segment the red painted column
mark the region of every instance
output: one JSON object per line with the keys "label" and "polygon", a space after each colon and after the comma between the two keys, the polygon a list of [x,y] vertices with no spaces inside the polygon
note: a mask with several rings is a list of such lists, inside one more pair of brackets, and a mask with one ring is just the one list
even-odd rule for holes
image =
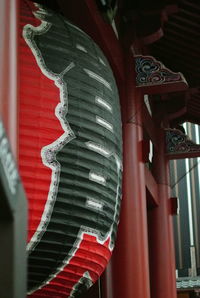
{"label": "red painted column", "polygon": [[110,296],[106,296],[106,298],[150,298],[149,275],[148,252],[147,221],[147,212],[145,186],[144,165],[142,161],[142,152],[141,143],[142,137],[141,114],[141,106],[143,99],[141,95],[136,91],[134,79],[134,71],[133,58],[127,56],[126,84],[125,88],[126,92],[125,97],[127,101],[121,104],[126,108],[126,113],[123,113],[123,124],[124,160],[123,183],[123,196],[121,209],[121,213],[116,245],[112,259],[112,292]]}
{"label": "red painted column", "polygon": [[6,129],[11,145],[15,157],[17,157],[17,137],[18,139],[17,130],[17,110],[18,88],[18,35],[19,13],[19,0],[0,0],[0,40],[1,38],[0,47],[0,116],[3,120]]}
{"label": "red painted column", "polygon": [[154,169],[154,175],[158,183],[159,201],[159,206],[148,211],[149,244],[150,271],[151,279],[151,297],[156,298],[161,298],[166,297],[175,298],[177,297],[176,290],[175,265],[175,258],[173,240],[173,235],[172,216],[170,213],[170,192],[169,181],[168,162],[165,157],[165,146],[164,131],[160,130],[158,134],[158,145],[159,143],[158,151],[154,155],[153,165]]}
{"label": "red painted column", "polygon": [[[17,159],[18,135],[17,115],[18,113],[17,105],[18,101],[18,62],[18,53],[19,41],[18,37],[19,15],[20,0],[0,0],[0,116],[3,121],[15,158]],[[14,210],[11,218],[5,208],[5,217],[0,219],[0,233],[1,237],[0,256],[0,297],[9,298],[14,298],[18,297],[22,298],[26,298],[27,270],[26,260],[27,254],[26,250],[27,228],[27,205],[24,194],[20,191],[20,187],[17,187],[15,199]],[[5,157],[6,158],[7,153],[5,149],[5,152],[1,152],[1,159]],[[8,199],[9,190],[6,194],[6,199]]]}
{"label": "red painted column", "polygon": [[[113,298],[113,288],[114,286],[112,280],[113,274],[112,257],[111,259],[106,267],[106,269],[102,275],[101,278],[101,297],[104,298]],[[96,298],[95,296],[94,298]]]}

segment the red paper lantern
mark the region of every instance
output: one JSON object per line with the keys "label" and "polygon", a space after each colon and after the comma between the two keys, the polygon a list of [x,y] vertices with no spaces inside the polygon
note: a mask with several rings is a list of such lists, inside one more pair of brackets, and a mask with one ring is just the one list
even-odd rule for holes
{"label": "red paper lantern", "polygon": [[121,174],[122,170],[121,159],[122,144],[119,100],[115,80],[108,62],[100,49],[89,36],[75,26],[71,24],[62,16],[49,9],[39,6],[35,7],[32,2],[21,0],[20,80],[19,125],[19,168],[29,202],[29,233],[27,249],[29,254],[28,261],[28,292],[31,297],[76,297],[94,283],[104,270],[111,255],[116,235],[121,196]]}

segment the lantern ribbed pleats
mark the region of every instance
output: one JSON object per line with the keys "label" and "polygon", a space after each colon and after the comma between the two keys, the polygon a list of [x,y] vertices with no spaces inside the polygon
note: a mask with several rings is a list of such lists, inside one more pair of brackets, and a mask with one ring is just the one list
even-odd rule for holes
{"label": "lantern ribbed pleats", "polygon": [[[19,165],[20,171],[29,202],[29,237],[28,241],[29,261],[29,280],[28,285],[30,297],[75,297],[94,283],[105,268],[112,251],[116,235],[121,195],[121,174],[122,170],[121,159],[122,154],[120,108],[116,84],[110,67],[105,57],[100,49],[89,36],[66,20],[62,16],[44,8],[36,8],[28,1],[22,1],[21,10],[20,71],[19,156]],[[37,11],[34,15],[31,10]]]}

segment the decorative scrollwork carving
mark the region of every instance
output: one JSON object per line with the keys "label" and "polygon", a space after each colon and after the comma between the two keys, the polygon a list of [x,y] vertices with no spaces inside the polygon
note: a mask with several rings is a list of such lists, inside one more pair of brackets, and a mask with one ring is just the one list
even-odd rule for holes
{"label": "decorative scrollwork carving", "polygon": [[185,80],[182,74],[173,72],[164,66],[161,62],[156,60],[155,58],[151,56],[146,56],[139,55],[135,56],[135,60],[136,82],[136,87],[151,86],[165,84],[179,82],[185,82]]}
{"label": "decorative scrollwork carving", "polygon": [[[166,153],[169,157],[171,160],[175,155],[176,157],[177,158],[192,157],[199,155],[200,157],[200,145],[195,143],[186,135],[181,131],[177,129],[166,129]],[[170,158],[171,155],[172,158]]]}

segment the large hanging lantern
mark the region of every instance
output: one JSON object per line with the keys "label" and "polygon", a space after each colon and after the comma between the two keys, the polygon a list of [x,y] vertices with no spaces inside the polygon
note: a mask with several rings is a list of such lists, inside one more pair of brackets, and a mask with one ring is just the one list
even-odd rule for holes
{"label": "large hanging lantern", "polygon": [[121,159],[122,144],[119,100],[116,84],[110,67],[105,57],[100,49],[91,38],[78,28],[70,23],[62,16],[40,6],[35,7],[32,2],[21,0],[20,80],[19,125],[19,165],[20,171],[29,202],[29,233],[27,249],[29,254],[28,261],[28,294],[32,297],[76,297],[95,282],[104,270],[113,250],[119,216],[119,211],[121,196],[121,174],[122,170]]}

